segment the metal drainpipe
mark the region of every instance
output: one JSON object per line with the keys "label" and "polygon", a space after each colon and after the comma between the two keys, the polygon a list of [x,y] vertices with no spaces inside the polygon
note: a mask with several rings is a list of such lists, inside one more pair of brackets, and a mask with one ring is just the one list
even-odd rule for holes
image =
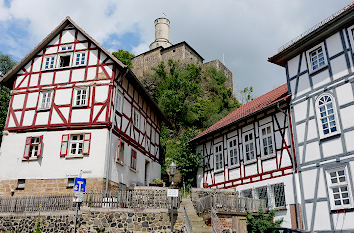
{"label": "metal drainpipe", "polygon": [[[295,208],[296,213],[297,225],[298,229],[302,228],[301,227],[300,217],[299,215],[298,204],[297,189],[295,173],[295,162],[293,156],[297,156],[294,154],[291,158],[293,167],[292,172],[293,186],[294,190]],[[286,117],[286,122],[288,126],[288,135],[290,141],[291,139],[290,126],[289,117]],[[277,107],[283,114],[284,112],[285,116],[287,111],[280,108],[280,105],[278,101],[277,106]],[[292,145],[293,147],[296,145]],[[291,140],[290,143],[292,144]],[[290,112],[289,113],[290,115]]]}
{"label": "metal drainpipe", "polygon": [[[106,158],[106,177],[105,190],[105,194],[107,194],[109,189],[109,182],[111,163],[111,146],[112,148],[111,142],[113,130],[113,125],[112,118],[113,114],[111,112],[111,121],[112,123],[110,127],[108,138],[108,143],[106,144],[108,148],[106,148],[107,153],[108,151]],[[124,73],[121,77],[122,80],[128,72],[129,70],[129,68],[128,67],[125,67],[125,71],[123,71]],[[115,106],[113,104],[113,106],[115,110]],[[112,95],[113,97],[113,94]]]}

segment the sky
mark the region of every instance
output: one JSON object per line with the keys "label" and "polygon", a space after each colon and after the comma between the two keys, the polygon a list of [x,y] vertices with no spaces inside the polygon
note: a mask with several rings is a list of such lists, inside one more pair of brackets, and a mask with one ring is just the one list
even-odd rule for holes
{"label": "sky", "polygon": [[165,15],[170,19],[170,42],[174,44],[185,41],[189,44],[207,61],[218,59],[223,62],[234,74],[234,91],[236,96],[243,87],[252,86],[254,90],[254,97],[261,95],[286,82],[284,68],[267,62],[267,58],[275,54],[280,47],[330,15],[350,4],[351,0],[200,0],[62,0],[58,1],[50,0],[0,0],[0,53],[11,55],[15,60],[19,61],[27,54],[68,15],[90,35],[110,51],[121,49],[128,50],[136,55],[148,50],[150,44],[154,39],[154,20]]}

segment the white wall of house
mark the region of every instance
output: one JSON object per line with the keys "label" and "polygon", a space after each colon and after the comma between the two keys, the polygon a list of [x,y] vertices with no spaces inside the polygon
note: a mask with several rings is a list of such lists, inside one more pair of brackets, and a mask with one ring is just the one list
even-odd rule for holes
{"label": "white wall of house", "polygon": [[[354,145],[353,141],[354,131],[354,76],[353,55],[354,49],[353,31],[354,25],[338,31],[321,42],[314,44],[312,48],[302,52],[287,62],[287,79],[292,95],[294,135],[295,139],[297,160],[299,164],[299,180],[305,229],[312,231],[354,231],[354,223],[348,219],[354,219],[354,213],[348,210],[354,208]],[[325,95],[331,97],[334,112],[336,128],[333,132],[325,133],[321,120],[319,109],[319,99]],[[345,171],[345,182],[341,182],[342,187],[347,187],[348,191],[344,196],[349,194],[349,204],[336,205],[334,201],[334,190],[330,175],[333,169]],[[324,64],[320,67],[314,70],[311,63],[312,52],[319,49],[323,50]]]}

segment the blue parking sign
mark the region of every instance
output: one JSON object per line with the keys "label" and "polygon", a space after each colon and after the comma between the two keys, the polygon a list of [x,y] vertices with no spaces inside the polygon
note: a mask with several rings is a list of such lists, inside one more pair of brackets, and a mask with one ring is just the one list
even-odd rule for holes
{"label": "blue parking sign", "polygon": [[85,192],[86,190],[86,179],[77,177],[75,177],[74,184],[74,191],[81,192]]}

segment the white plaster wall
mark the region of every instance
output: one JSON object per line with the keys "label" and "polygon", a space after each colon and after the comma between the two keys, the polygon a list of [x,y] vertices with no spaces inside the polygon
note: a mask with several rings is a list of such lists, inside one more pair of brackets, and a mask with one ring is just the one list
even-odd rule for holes
{"label": "white plaster wall", "polygon": [[[106,146],[108,131],[105,129],[93,129],[89,130],[71,130],[57,131],[39,132],[17,133],[9,133],[9,135],[3,137],[3,141],[0,150],[0,180],[23,179],[48,179],[72,177],[79,174],[80,169],[89,170],[91,174],[85,174],[85,177],[104,177],[104,163],[106,151]],[[90,154],[81,158],[66,158],[60,157],[60,152],[62,136],[64,134],[72,134],[75,133],[91,133],[91,141]],[[43,134],[43,151],[41,159],[30,161],[23,161],[23,156],[25,147],[26,137],[31,136],[39,136]]]}

